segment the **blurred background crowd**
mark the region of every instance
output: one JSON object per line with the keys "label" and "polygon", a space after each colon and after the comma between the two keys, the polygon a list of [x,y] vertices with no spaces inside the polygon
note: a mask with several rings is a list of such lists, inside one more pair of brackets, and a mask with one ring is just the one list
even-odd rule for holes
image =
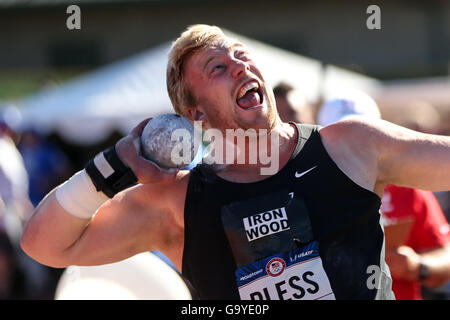
{"label": "blurred background crowd", "polygon": [[[342,1],[327,0],[318,2],[278,0],[243,1],[197,0],[128,0],[5,0],[0,2],[0,200],[0,299],[53,299],[58,280],[64,270],[46,267],[30,259],[21,251],[19,243],[21,230],[32,210],[49,191],[79,170],[97,153],[114,143],[142,119],[172,111],[165,84],[166,55],[171,43],[187,25],[199,23],[218,25],[248,44],[260,64],[267,81],[273,86],[282,120],[326,125],[353,113],[384,119],[411,129],[427,133],[450,135],[450,2],[442,0],[377,1],[373,3],[358,0]],[[394,234],[405,233],[393,248],[410,248],[419,253],[449,245],[450,192],[421,195],[422,191],[404,191],[399,215],[392,216],[397,189],[393,186],[383,198],[382,212],[385,224],[407,226]],[[427,288],[416,284],[416,293],[405,298],[450,299],[450,286],[447,282],[433,288]],[[365,11],[371,3],[380,7],[381,29],[369,30],[366,23],[370,15]],[[69,30],[66,23],[71,14],[65,11],[72,3],[80,6],[80,29]],[[431,200],[433,209],[423,209],[420,220],[412,208],[419,202],[426,208]],[[431,225],[418,233],[415,224]],[[403,201],[410,201],[410,206],[403,205]]]}

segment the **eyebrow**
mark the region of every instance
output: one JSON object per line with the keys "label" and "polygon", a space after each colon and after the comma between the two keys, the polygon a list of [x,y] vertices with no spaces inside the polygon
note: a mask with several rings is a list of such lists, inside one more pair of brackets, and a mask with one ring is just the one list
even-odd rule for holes
{"label": "eyebrow", "polygon": [[213,55],[208,58],[203,66],[203,67],[202,71],[204,72],[208,64],[217,57],[217,55]]}
{"label": "eyebrow", "polygon": [[[204,64],[202,70],[202,72],[204,72],[208,64],[218,56],[215,54],[211,55],[213,56],[208,57],[208,58]],[[235,49],[237,47],[241,47],[247,51],[247,50],[246,46],[242,43],[240,42],[234,42],[230,47],[231,49]]]}
{"label": "eyebrow", "polygon": [[242,42],[238,42],[238,41],[234,43],[231,45],[232,50],[233,49],[236,47],[241,47],[245,49],[246,51],[247,49],[247,48]]}

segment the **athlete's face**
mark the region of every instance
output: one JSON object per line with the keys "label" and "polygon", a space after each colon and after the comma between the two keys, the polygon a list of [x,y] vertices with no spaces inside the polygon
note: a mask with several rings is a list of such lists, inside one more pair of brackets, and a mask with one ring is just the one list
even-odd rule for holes
{"label": "athlete's face", "polygon": [[193,120],[203,120],[205,126],[223,130],[228,128],[233,129],[264,128],[271,129],[275,126],[277,113],[272,90],[265,82],[260,72],[251,58],[245,46],[225,37],[212,46],[196,51],[187,59],[184,70],[185,82],[195,99],[197,105],[188,107],[188,113]]}

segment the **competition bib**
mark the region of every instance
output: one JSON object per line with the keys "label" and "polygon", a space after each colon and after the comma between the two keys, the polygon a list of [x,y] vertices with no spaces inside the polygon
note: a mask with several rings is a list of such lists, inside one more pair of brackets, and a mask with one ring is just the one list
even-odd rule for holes
{"label": "competition bib", "polygon": [[296,197],[294,193],[284,190],[255,198],[230,204],[222,208],[222,221],[237,267],[235,273],[237,286],[241,299],[264,300],[311,299],[331,299],[335,298],[319,254],[319,243],[313,240],[312,230],[307,208],[302,198]]}
{"label": "competition bib", "polygon": [[318,243],[314,241],[308,245],[288,252],[283,254],[278,254],[255,262],[249,265],[236,270],[236,276],[238,288],[241,299],[246,300],[297,300],[301,299],[314,300],[326,299],[327,300],[334,300],[335,298],[328,279],[323,268],[321,259],[318,252]]}

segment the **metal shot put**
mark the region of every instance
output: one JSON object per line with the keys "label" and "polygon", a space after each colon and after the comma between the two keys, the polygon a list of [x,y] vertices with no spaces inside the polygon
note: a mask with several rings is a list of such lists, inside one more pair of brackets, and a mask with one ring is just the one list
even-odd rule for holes
{"label": "metal shot put", "polygon": [[195,137],[193,124],[186,118],[182,116],[174,114],[163,114],[154,118],[145,126],[140,138],[143,156],[159,165],[163,169],[176,168],[182,169],[188,165],[193,161],[197,151],[195,147],[196,145],[194,138]]}

